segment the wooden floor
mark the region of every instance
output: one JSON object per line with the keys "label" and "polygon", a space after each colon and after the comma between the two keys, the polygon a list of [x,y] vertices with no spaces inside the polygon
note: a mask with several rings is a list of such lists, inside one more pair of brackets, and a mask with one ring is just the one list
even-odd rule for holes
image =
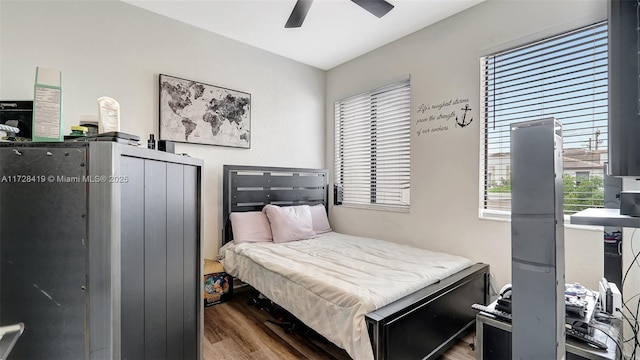
{"label": "wooden floor", "polygon": [[[249,291],[235,293],[231,300],[224,303],[205,308],[204,315],[204,360],[233,360],[272,359],[276,360],[299,359],[346,360],[350,358],[345,351],[311,332],[307,332],[302,336],[296,332],[286,333],[282,328],[267,321],[274,320],[270,314],[246,303],[253,294]],[[473,334],[469,334],[443,355],[441,359],[454,360],[475,360],[475,354],[470,345],[474,340]]]}

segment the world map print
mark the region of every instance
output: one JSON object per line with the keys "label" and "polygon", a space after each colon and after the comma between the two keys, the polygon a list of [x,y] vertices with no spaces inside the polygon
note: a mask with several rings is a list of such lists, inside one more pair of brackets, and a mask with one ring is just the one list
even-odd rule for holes
{"label": "world map print", "polygon": [[181,142],[250,148],[250,94],[161,74],[160,79],[160,139]]}

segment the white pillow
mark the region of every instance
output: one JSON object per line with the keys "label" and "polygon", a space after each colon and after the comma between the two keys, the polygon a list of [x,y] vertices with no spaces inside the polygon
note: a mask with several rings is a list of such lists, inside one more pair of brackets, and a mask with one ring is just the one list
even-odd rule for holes
{"label": "white pillow", "polygon": [[308,205],[298,206],[281,207],[269,204],[264,207],[262,211],[265,213],[271,225],[271,229],[274,243],[280,243],[292,241],[308,239],[316,237],[316,233],[314,232],[310,208]]}
{"label": "white pillow", "polygon": [[327,217],[327,213],[324,204],[318,204],[310,207],[312,219],[313,229],[316,234],[326,233],[332,231]]}
{"label": "white pillow", "polygon": [[233,212],[230,214],[230,218],[232,226],[233,238],[236,243],[251,242],[271,242],[273,239],[270,224],[265,214],[264,213],[255,211],[256,212]]}

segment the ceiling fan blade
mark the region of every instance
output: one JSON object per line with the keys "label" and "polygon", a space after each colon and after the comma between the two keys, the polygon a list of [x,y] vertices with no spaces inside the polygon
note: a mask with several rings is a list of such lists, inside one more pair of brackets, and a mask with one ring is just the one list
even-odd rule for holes
{"label": "ceiling fan blade", "polygon": [[308,12],[313,0],[297,0],[295,5],[290,16],[285,25],[285,28],[296,28],[301,27]]}
{"label": "ceiling fan blade", "polygon": [[395,6],[384,0],[350,0],[377,17],[380,18],[385,15]]}

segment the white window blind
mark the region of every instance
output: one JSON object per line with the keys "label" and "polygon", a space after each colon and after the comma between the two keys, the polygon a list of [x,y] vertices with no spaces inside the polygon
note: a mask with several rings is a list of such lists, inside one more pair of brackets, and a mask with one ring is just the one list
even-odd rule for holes
{"label": "white window blind", "polygon": [[564,214],[571,214],[586,208],[603,206],[603,167],[607,160],[608,102],[608,72],[607,23],[603,22],[527,45],[482,58],[483,134],[484,148],[481,167],[482,190],[480,202],[481,214],[488,216],[510,214],[511,207],[510,160],[510,124],[525,121],[554,117],[563,124],[564,202]]}
{"label": "white window blind", "polygon": [[343,188],[343,204],[347,205],[404,208],[409,208],[410,172],[410,81],[407,79],[375,90],[335,102],[335,183]]}

